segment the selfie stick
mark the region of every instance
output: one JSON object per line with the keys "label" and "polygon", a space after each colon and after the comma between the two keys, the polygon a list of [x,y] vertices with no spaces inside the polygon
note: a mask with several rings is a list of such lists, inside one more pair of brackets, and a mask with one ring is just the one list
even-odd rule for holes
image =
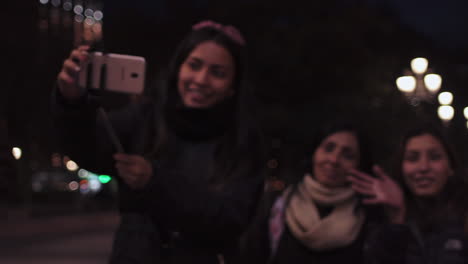
{"label": "selfie stick", "polygon": [[[101,118],[102,120],[107,133],[110,138],[111,141],[118,153],[124,153],[124,150],[122,145],[110,121],[106,112],[102,106],[97,107],[97,113]],[[101,67],[100,72],[100,81],[99,88],[100,90],[104,90],[106,86],[106,78],[107,70],[106,63],[104,62]],[[88,88],[92,86],[89,85],[92,83],[89,79],[91,79],[92,74],[88,74],[88,83],[87,81]],[[88,68],[89,72],[93,71]],[[92,63],[88,66],[92,67]]]}
{"label": "selfie stick", "polygon": [[101,117],[106,130],[109,136],[111,141],[118,153],[124,153],[124,150],[122,145],[116,134],[116,133],[111,124],[107,114],[103,108],[102,107],[98,107],[97,112],[98,110],[98,113]]}

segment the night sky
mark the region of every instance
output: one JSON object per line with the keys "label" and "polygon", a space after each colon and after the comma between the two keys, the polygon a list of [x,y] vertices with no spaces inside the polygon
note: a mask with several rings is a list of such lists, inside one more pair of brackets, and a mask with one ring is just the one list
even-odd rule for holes
{"label": "night sky", "polygon": [[405,0],[368,0],[372,3],[375,4],[384,2],[391,7],[395,8],[395,12],[399,15],[402,23],[408,25],[416,31],[424,34],[435,41],[442,47],[450,49],[467,49],[468,45],[468,1],[460,0],[413,0],[409,1]]}
{"label": "night sky", "polygon": [[[401,23],[435,41],[435,44],[444,49],[457,50],[468,50],[468,1],[461,0],[374,0],[340,0],[336,1],[338,7],[346,8],[354,3],[368,3],[372,6],[376,6],[384,9],[396,15]],[[136,0],[132,1],[116,0],[111,1],[107,0],[107,9],[112,12],[118,9],[136,10],[144,17],[151,18],[178,15],[166,13],[169,1],[158,1]],[[197,1],[178,1],[186,4],[183,8],[190,9],[193,14],[197,13],[202,14],[211,1],[207,0],[201,0]],[[285,2],[286,5],[308,6],[299,1]],[[251,0],[257,3],[262,1]],[[236,2],[247,2],[242,0]],[[264,5],[268,5],[267,1]]]}

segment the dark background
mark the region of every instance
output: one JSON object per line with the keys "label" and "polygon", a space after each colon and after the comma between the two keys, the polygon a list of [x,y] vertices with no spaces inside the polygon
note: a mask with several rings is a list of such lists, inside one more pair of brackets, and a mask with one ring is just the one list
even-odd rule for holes
{"label": "dark background", "polygon": [[[104,7],[103,46],[110,52],[144,56],[148,62],[148,86],[152,86],[155,77],[167,64],[177,44],[188,31],[193,23],[206,19],[234,25],[243,32],[247,40],[251,77],[257,101],[256,113],[267,140],[270,157],[279,161],[279,166],[270,169],[271,176],[287,180],[283,168],[297,165],[304,147],[316,128],[328,120],[337,118],[354,120],[362,124],[372,139],[375,161],[388,167],[401,131],[417,120],[427,119],[440,123],[436,114],[437,102],[411,106],[396,88],[395,79],[403,74],[412,58],[422,56],[428,58],[430,68],[443,77],[442,91],[451,91],[454,95],[455,117],[446,128],[466,164],[468,146],[466,121],[462,113],[464,107],[468,106],[468,20],[466,14],[468,6],[464,1],[389,1],[338,0],[320,1],[240,0],[236,1],[140,0],[87,1]],[[22,205],[27,203],[31,176],[34,172],[51,170],[51,154],[58,151],[51,126],[49,107],[49,96],[62,63],[73,47],[73,29],[65,20],[72,15],[50,4],[42,5],[36,0],[6,1],[7,8],[2,16],[4,51],[2,63],[5,69],[0,99],[0,145],[1,149],[0,184],[1,201],[9,204]],[[129,100],[128,96],[108,94],[103,100],[108,108],[118,107]],[[23,148],[23,158],[16,162],[11,155],[11,148],[16,146]]]}

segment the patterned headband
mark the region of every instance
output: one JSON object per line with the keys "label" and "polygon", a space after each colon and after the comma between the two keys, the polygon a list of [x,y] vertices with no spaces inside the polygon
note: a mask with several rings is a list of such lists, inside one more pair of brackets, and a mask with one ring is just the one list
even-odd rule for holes
{"label": "patterned headband", "polygon": [[223,25],[219,23],[210,20],[206,20],[198,23],[192,26],[193,31],[194,30],[198,30],[204,28],[213,28],[218,30],[223,33],[227,36],[232,40],[241,46],[245,46],[245,41],[242,35],[238,29],[233,26],[229,25]]}

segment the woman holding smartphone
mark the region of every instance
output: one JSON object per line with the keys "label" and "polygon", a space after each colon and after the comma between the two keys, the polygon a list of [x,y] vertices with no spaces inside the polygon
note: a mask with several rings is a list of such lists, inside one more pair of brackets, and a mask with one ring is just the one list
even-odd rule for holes
{"label": "woman holding smartphone", "polygon": [[245,39],[236,28],[211,21],[204,21],[195,25],[179,46],[169,66],[164,85],[158,88],[158,97],[154,101],[130,105],[121,111],[109,114],[110,120],[117,133],[126,153],[116,153],[106,134],[98,127],[102,124],[96,116],[96,105],[91,95],[77,87],[75,77],[79,71],[79,65],[75,61],[87,60],[89,47],[83,46],[74,50],[64,64],[58,78],[58,88],[54,94],[53,103],[59,135],[65,151],[82,166],[91,170],[118,175],[121,213],[121,224],[115,239],[111,263],[208,263],[220,263],[237,255],[237,240],[248,224],[263,186],[262,168],[264,163],[258,131],[252,119],[252,96],[246,81]]}

